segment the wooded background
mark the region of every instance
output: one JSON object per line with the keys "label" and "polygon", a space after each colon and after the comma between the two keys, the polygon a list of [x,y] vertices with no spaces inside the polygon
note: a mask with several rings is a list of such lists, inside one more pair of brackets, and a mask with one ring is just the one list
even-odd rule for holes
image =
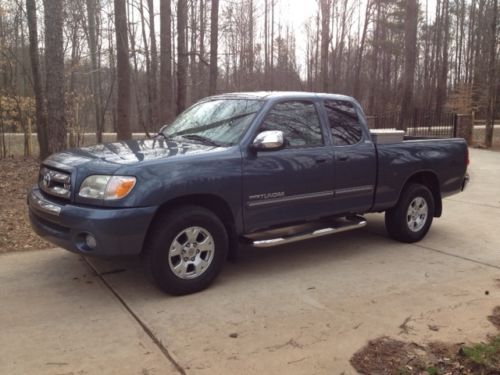
{"label": "wooded background", "polygon": [[362,104],[367,114],[398,113],[399,127],[403,128],[416,109],[431,111],[437,120],[444,111],[476,114],[486,119],[485,144],[491,146],[495,114],[498,101],[498,0],[307,0],[312,15],[299,26],[288,17],[285,11],[277,11],[285,0],[4,0],[0,4],[0,132],[1,156],[6,157],[5,132],[21,132],[25,134],[25,154],[30,154],[31,133],[36,131],[41,158],[67,147],[80,145],[83,132],[95,132],[97,141],[103,141],[103,132],[117,132],[117,139],[127,139],[134,132],[154,133],[192,103],[205,96],[229,91],[290,90],[332,92],[352,95]]}

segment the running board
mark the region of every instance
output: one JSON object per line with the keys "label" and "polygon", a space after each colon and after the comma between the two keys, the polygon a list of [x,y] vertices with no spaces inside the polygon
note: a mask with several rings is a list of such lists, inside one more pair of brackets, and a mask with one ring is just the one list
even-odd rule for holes
{"label": "running board", "polygon": [[351,216],[344,218],[338,218],[331,221],[326,221],[297,225],[284,228],[280,228],[264,232],[254,233],[244,237],[249,240],[254,247],[264,248],[276,246],[300,241],[348,231],[362,228],[367,225],[366,219],[360,216]]}

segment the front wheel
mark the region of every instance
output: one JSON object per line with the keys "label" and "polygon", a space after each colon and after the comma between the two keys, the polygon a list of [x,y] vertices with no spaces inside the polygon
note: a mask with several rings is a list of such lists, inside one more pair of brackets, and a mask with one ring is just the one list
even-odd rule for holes
{"label": "front wheel", "polygon": [[221,270],[228,251],[228,237],[224,226],[218,217],[213,213],[205,208],[194,206],[185,206],[176,209],[166,214],[161,214],[156,218],[152,228],[149,233],[145,249],[145,264],[155,283],[160,289],[169,294],[176,295],[190,294],[207,288]]}
{"label": "front wheel", "polygon": [[420,241],[427,233],[432,223],[435,210],[434,199],[430,190],[426,186],[419,184],[413,183],[406,186],[397,205],[393,208],[387,211],[385,215],[385,223],[388,234],[393,238],[399,241],[410,243]]}

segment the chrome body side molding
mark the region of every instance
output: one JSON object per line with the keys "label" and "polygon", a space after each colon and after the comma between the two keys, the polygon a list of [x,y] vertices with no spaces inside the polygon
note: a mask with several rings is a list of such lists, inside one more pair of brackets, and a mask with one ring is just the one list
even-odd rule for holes
{"label": "chrome body side molding", "polygon": [[256,201],[252,201],[247,203],[248,206],[251,207],[289,202],[296,201],[311,199],[317,198],[332,197],[334,196],[334,190],[329,190],[327,191],[319,192],[289,196],[279,197],[280,198],[263,199]]}

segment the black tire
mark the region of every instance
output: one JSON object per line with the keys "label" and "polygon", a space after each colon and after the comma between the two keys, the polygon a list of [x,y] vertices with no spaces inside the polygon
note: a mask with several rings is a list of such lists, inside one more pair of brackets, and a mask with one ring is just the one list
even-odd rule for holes
{"label": "black tire", "polygon": [[[397,204],[394,208],[386,211],[385,216],[385,223],[386,229],[390,237],[399,241],[409,243],[420,241],[427,233],[432,223],[435,210],[435,204],[433,196],[431,192],[426,186],[415,183],[411,183],[405,187]],[[413,209],[422,207],[421,202],[418,198],[422,198],[427,206],[427,214],[424,220],[421,215],[415,213],[415,217],[407,214],[411,204]],[[419,223],[415,222],[419,219]]]}
{"label": "black tire", "polygon": [[[228,248],[228,236],[224,225],[214,213],[204,208],[196,206],[182,206],[159,215],[154,222],[146,240],[144,251],[144,261],[147,272],[151,275],[153,282],[163,291],[172,295],[183,295],[198,292],[208,287],[220,272],[227,256]],[[201,245],[188,239],[186,229],[197,228],[201,229],[200,237],[203,241],[212,239],[213,249],[210,263],[204,268],[205,264],[196,266],[195,262],[200,261],[202,256],[208,257],[202,249],[200,255],[190,248]],[[179,245],[182,252],[192,251],[196,254],[188,253],[186,257],[182,255],[177,256],[169,251]],[[186,272],[180,269],[176,272],[183,275],[178,276],[174,271],[177,260]],[[194,237],[195,229],[189,231]],[[193,273],[200,272],[198,276],[193,277]],[[179,244],[185,241],[188,245]],[[189,267],[191,267],[191,275],[189,275]]]}

